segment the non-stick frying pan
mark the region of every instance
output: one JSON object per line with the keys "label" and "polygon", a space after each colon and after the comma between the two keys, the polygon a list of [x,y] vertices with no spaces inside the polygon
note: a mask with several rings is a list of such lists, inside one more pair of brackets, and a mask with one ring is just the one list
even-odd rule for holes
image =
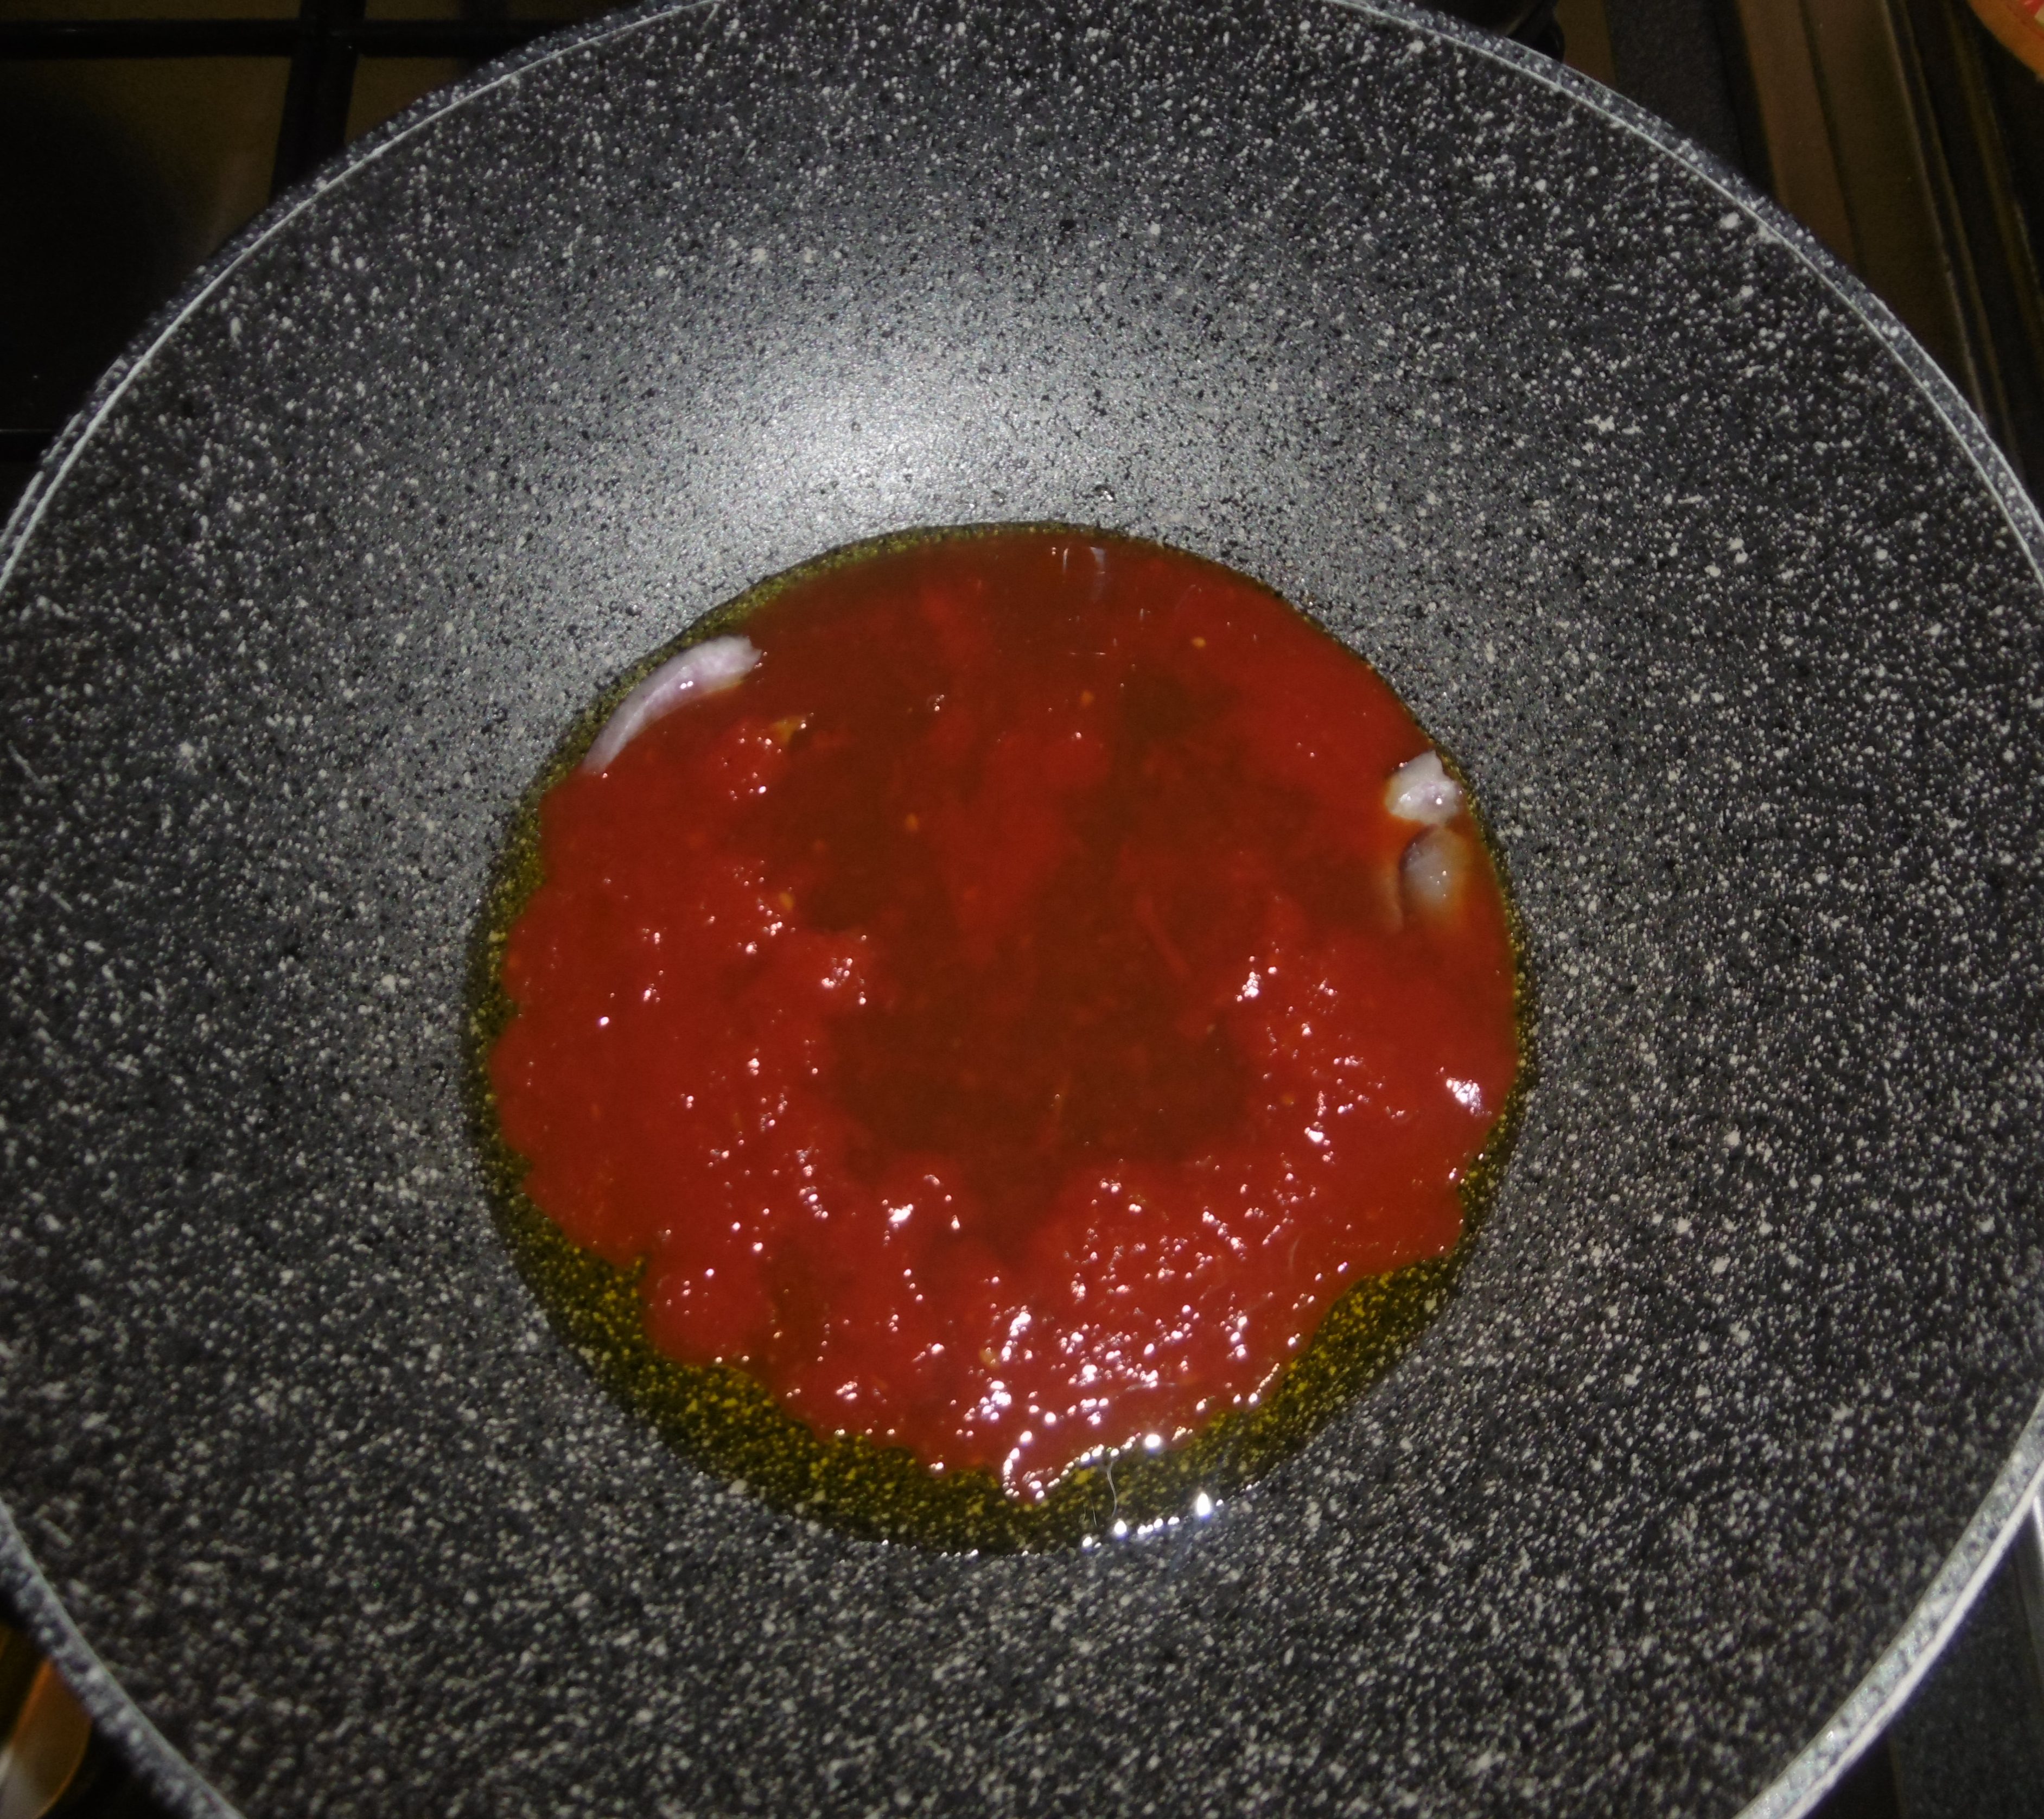
{"label": "non-stick frying pan", "polygon": [[[4,550],[5,1201],[0,1203],[0,1442],[9,1586],[101,1718],[183,1810],[344,1814],[1270,1812],[1786,1814],[1806,1803],[1903,1693],[1981,1575],[2044,1458],[2038,863],[2042,526],[1954,394],[1885,313],[1773,209],[1646,118],[1563,71],[1416,13],[1293,0],[886,9],[763,2],[636,14],[540,49],[415,111],[261,222],[111,374],[15,516]],[[1101,522],[1235,562],[1310,608],[1380,666],[1475,780],[1523,911],[1539,1005],[1523,1133],[1458,1297],[1401,1364],[1302,1453],[1203,1524],[1090,1552],[974,1559],[849,1540],[706,1478],[601,1390],[517,1277],[490,1217],[463,1105],[465,955],[513,806],[571,719],[622,669],[755,579],[893,527],[1003,519]]]}

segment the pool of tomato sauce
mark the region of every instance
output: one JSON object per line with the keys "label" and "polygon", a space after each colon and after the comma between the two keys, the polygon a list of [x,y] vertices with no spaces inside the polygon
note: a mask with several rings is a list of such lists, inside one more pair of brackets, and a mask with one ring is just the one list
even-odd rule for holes
{"label": "pool of tomato sauce", "polygon": [[[1429,742],[1381,678],[1274,594],[1226,569],[1159,546],[1055,529],[932,536],[799,574],[736,617],[760,659],[743,680],[656,720],[600,772],[568,768],[544,792],[491,950],[487,1085],[523,1207],[528,1256],[551,1256],[557,1290],[580,1272],[585,1327],[628,1350],[620,1284],[651,1344],[618,1371],[704,1452],[852,1526],[977,1544],[1028,1540],[1013,1519],[1047,1497],[1112,1515],[1147,1471],[1166,1503],[1194,1481],[1245,1476],[1289,1436],[1255,1431],[1259,1406],[1303,1425],[1385,1362],[1433,1309],[1518,1071],[1517,981],[1508,906],[1467,812],[1453,824],[1473,863],[1447,904],[1419,910],[1401,890],[1401,860],[1420,831],[1385,807],[1385,779]],[[1134,1467],[1102,1508],[1098,1460],[1132,1452]]]}

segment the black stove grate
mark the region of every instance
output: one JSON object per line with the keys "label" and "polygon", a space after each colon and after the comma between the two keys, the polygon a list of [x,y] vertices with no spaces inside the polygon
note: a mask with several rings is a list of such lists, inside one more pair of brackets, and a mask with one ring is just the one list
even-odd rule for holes
{"label": "black stove grate", "polygon": [[[363,0],[302,0],[296,18],[209,17],[0,21],[0,63],[94,60],[155,60],[229,58],[289,60],[290,65],[269,188],[274,198],[344,148],[358,66],[363,59],[457,59],[480,63],[582,21],[574,17],[512,18],[486,2],[467,16],[436,19],[369,19]],[[0,466],[29,466],[38,460],[57,432],[55,425],[0,425]]]}

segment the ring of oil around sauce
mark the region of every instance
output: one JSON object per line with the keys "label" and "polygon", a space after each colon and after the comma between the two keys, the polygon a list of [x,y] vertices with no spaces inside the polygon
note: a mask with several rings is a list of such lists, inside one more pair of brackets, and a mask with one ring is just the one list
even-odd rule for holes
{"label": "ring of oil around sauce", "polygon": [[1331,1306],[1312,1338],[1248,1406],[1222,1412],[1181,1445],[1155,1453],[1135,1446],[1074,1466],[1039,1504],[1009,1498],[989,1471],[932,1472],[908,1451],[848,1434],[821,1435],[783,1409],[761,1383],[733,1367],[684,1365],[655,1349],[646,1335],[637,1268],[620,1271],[574,1244],[523,1191],[524,1163],[502,1139],[487,1071],[488,1057],[513,1011],[500,977],[508,934],[540,881],[539,806],[546,793],[574,767],[620,701],[645,676],[688,646],[738,630],[752,612],[791,587],[842,566],[939,540],[1035,532],[1141,543],[1122,533],[1060,524],[1001,524],[919,529],[843,547],[763,581],[709,613],[619,678],[571,726],[520,802],[500,852],[471,944],[465,1090],[496,1221],[516,1266],[560,1337],[582,1359],[602,1387],[699,1467],[790,1513],[860,1536],[949,1551],[1039,1552],[1177,1525],[1237,1492],[1304,1445],[1339,1410],[1385,1373],[1447,1303],[1508,1155],[1531,1074],[1531,994],[1522,933],[1506,874],[1472,792],[1464,794],[1499,883],[1515,963],[1514,1014],[1521,1059],[1512,1089],[1485,1144],[1462,1181],[1463,1231],[1452,1252],[1355,1283]]}

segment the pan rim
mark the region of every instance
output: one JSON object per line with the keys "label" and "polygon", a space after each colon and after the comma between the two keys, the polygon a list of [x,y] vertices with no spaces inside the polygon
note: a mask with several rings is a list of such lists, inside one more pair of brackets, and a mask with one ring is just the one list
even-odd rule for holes
{"label": "pan rim", "polygon": [[[1301,13],[1327,9],[1396,25],[1503,66],[1585,107],[1641,140],[1708,186],[1797,259],[1885,350],[1965,455],[2044,588],[2044,518],[1969,403],[1889,309],[1805,227],[1721,160],[1627,98],[1535,50],[1403,0],[1295,0]],[[649,0],[510,52],[404,110],[272,203],[206,262],[149,321],[95,385],[48,449],[0,530],[0,589],[3,590],[62,483],[133,383],[234,273],[313,204],[432,124],[535,68],[674,17],[720,10],[725,0]],[[1850,1770],[1920,1683],[1998,1564],[2032,1504],[2044,1498],[2044,1397],[2041,1395],[1996,1478],[1896,1635],[1826,1724],[1741,1810],[1738,1819],[1801,1819]],[[239,1812],[159,1731],[109,1671],[75,1625],[0,1499],[0,1581],[27,1629],[153,1794],[186,1819],[236,1819]]]}

